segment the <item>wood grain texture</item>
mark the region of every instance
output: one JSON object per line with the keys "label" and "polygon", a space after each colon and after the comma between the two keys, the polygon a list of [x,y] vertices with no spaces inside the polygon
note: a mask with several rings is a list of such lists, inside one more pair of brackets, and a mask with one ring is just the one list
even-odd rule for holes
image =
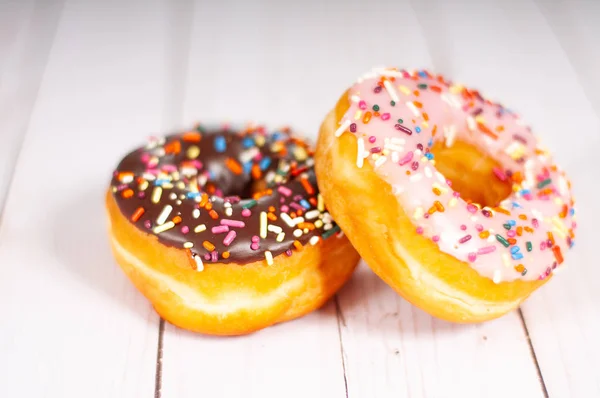
{"label": "wood grain texture", "polygon": [[461,81],[478,87],[520,112],[549,148],[554,151],[559,164],[565,168],[573,180],[580,218],[578,238],[575,249],[567,255],[567,266],[546,286],[532,296],[523,306],[524,317],[549,397],[586,397],[599,395],[600,343],[596,336],[600,335],[600,316],[596,308],[600,300],[600,285],[597,278],[585,277],[595,271],[594,238],[593,229],[600,221],[595,198],[600,193],[591,170],[596,169],[595,155],[600,149],[600,129],[594,88],[598,83],[590,68],[594,63],[596,41],[590,32],[596,31],[600,16],[595,2],[544,2],[539,9],[533,2],[485,1],[476,4],[438,2],[421,3],[417,8],[430,41],[436,46],[453,49],[439,65]]}
{"label": "wood grain texture", "polygon": [[14,167],[29,120],[53,39],[62,6],[60,2],[35,4],[31,0],[21,2],[5,2],[0,13],[0,136],[2,140],[0,147],[0,219],[4,202],[5,194],[9,186]]}
{"label": "wood grain texture", "polygon": [[[166,324],[163,345],[161,392],[162,397],[195,397],[203,392],[215,397],[272,397],[284,395],[288,397],[342,397],[346,394],[335,308],[330,302],[325,308],[299,320],[272,327],[248,336],[229,338],[217,338],[195,335]],[[268,98],[284,80],[269,74],[283,66],[281,61],[276,59],[279,52],[274,43],[287,34],[275,10],[265,3],[251,6],[236,2],[225,2],[217,7],[215,3],[195,2],[193,9],[189,64],[180,68],[188,71],[185,85],[184,120],[182,124],[188,125],[198,121],[217,123],[229,120],[234,123],[260,119],[260,115],[271,115],[265,122],[282,124],[283,118],[277,113],[285,107],[277,104],[280,97]]]}
{"label": "wood grain texture", "polygon": [[[336,322],[317,313],[301,320],[227,343],[182,333],[168,325],[165,332],[162,391],[165,396],[192,396],[199,390],[219,391],[220,396],[234,396],[242,391],[251,396],[269,396],[295,380],[307,380],[289,392],[294,396],[342,396],[340,368],[344,366],[349,396],[450,396],[444,392],[461,393],[465,396],[500,396],[523,392],[540,397],[542,392],[521,324],[516,314],[486,326],[461,328],[443,324],[412,308],[364,268],[339,296],[341,337],[335,333]],[[278,5],[261,2],[233,7],[233,3],[215,4],[195,3],[184,117],[184,124],[202,120],[215,123],[226,119],[232,122],[257,121],[273,126],[290,123],[305,135],[315,137],[322,118],[349,84],[374,65],[433,66],[428,44],[422,37],[418,21],[408,3],[372,2],[368,4],[349,2],[343,14],[334,4],[312,2]],[[286,372],[273,377],[271,386],[248,382],[262,373],[247,373],[250,368],[273,369],[273,363]],[[302,331],[318,328],[323,338],[302,338],[293,348],[285,346],[289,334],[313,335]],[[331,365],[309,370],[308,363],[316,360],[317,352]],[[516,380],[514,384],[498,385],[498,375]],[[258,355],[250,356],[250,349],[261,342],[264,346]],[[368,38],[359,29],[349,30],[348,26],[369,26]],[[222,372],[230,368],[227,377],[241,382],[227,384]],[[340,337],[344,363],[338,364]],[[400,45],[395,42],[401,37],[411,37]],[[472,382],[473,371],[478,373],[477,383]],[[218,355],[225,351],[226,364]],[[233,38],[233,31],[245,33]],[[224,33],[215,37],[215,29]],[[232,350],[240,352],[235,358]]]}
{"label": "wood grain texture", "polygon": [[160,126],[166,85],[164,3],[159,1],[138,3],[69,1],[64,8],[15,172],[0,230],[0,284],[2,317],[0,331],[0,386],[3,396],[34,397],[139,397],[153,395],[157,344],[158,318],[148,304],[126,279],[113,260],[108,247],[103,199],[114,165],[123,152]]}
{"label": "wood grain texture", "polygon": [[[0,203],[8,191],[0,225],[0,395],[63,397],[201,397],[454,397],[585,397],[600,396],[600,311],[600,282],[594,276],[594,227],[600,223],[593,163],[600,148],[600,59],[597,52],[600,23],[599,2],[556,0],[452,2],[440,0],[389,1],[305,2],[179,1],[27,1],[0,0]],[[363,265],[333,301],[309,316],[244,337],[218,338],[194,335],[163,323],[117,267],[108,249],[102,195],[120,155],[149,136],[197,123],[262,121],[272,127],[288,124],[306,136],[315,138],[322,119],[344,89],[362,73],[378,65],[430,68],[476,88],[522,113],[573,178],[581,222],[576,247],[567,259],[569,265],[522,306],[525,329],[517,312],[487,324],[463,326],[437,321],[401,299]],[[539,381],[535,359],[544,379]]]}

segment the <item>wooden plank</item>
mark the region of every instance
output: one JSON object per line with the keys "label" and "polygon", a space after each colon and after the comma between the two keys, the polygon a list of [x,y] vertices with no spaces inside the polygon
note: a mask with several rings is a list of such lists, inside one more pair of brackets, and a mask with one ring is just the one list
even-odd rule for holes
{"label": "wooden plank", "polygon": [[[466,396],[495,396],[524,392],[530,396],[541,396],[541,390],[519,318],[515,313],[494,323],[469,327],[450,326],[434,320],[410,306],[364,268],[339,295],[339,311],[344,317],[335,319],[331,303],[323,310],[297,321],[268,329],[251,336],[223,340],[192,335],[166,325],[161,388],[164,396],[186,397],[209,391],[216,396],[270,396],[276,393],[288,396],[344,396],[343,366],[349,396],[452,396],[444,392],[467,392]],[[420,28],[409,5],[400,3],[351,1],[342,14],[334,4],[309,2],[295,5],[274,5],[263,2],[233,7],[233,1],[217,5],[196,3],[184,115],[184,123],[254,120],[272,125],[290,124],[309,137],[315,137],[322,118],[343,91],[356,77],[377,65],[432,67],[426,42],[420,39]],[[345,362],[340,364],[338,324],[340,329]],[[263,382],[265,369],[269,369],[268,382]],[[501,383],[501,379],[511,379],[515,383]],[[457,374],[463,365],[466,373]]]}
{"label": "wooden plank", "polygon": [[[12,1],[3,0],[0,4],[0,75],[1,77],[6,61],[10,59],[10,55],[20,38],[24,33],[29,25],[28,23],[34,7],[34,0]],[[0,82],[3,80],[0,77]]]}
{"label": "wooden plank", "polygon": [[[451,49],[441,66],[456,80],[478,87],[520,112],[547,145],[556,152],[556,158],[572,177],[578,201],[578,212],[584,214],[576,247],[567,257],[567,264],[572,264],[526,302],[523,307],[524,318],[549,396],[600,396],[599,360],[600,356],[600,316],[596,308],[600,298],[600,284],[596,278],[585,277],[595,266],[593,229],[600,221],[594,198],[598,194],[592,170],[596,170],[595,158],[600,148],[600,122],[589,100],[598,101],[589,92],[597,82],[589,70],[594,60],[588,61],[586,49],[595,49],[595,36],[586,34],[573,39],[570,44],[582,50],[566,50],[567,44],[557,41],[550,26],[534,3],[526,1],[508,3],[499,0],[467,5],[454,3],[430,2],[423,4],[420,13],[429,42]],[[555,21],[561,21],[563,32],[573,34],[598,17],[590,4],[573,14],[575,6],[555,7],[555,3],[547,3]],[[571,51],[581,51],[585,55],[572,56]]]}
{"label": "wooden plank", "polygon": [[600,115],[600,80],[597,75],[600,68],[600,54],[597,49],[597,39],[600,35],[600,2],[595,1],[541,0],[537,0],[536,3],[544,16],[562,49],[568,58],[569,62],[575,71],[582,88],[598,114]]}
{"label": "wooden plank", "polygon": [[400,298],[363,264],[361,268],[339,295],[339,301],[343,316],[342,338],[350,397],[390,397],[394,396],[427,397],[539,397],[543,395],[517,313],[512,313],[495,321],[477,325],[457,325],[435,319]]}
{"label": "wooden plank", "polygon": [[[305,79],[319,74],[293,62],[295,56],[326,55],[324,42],[312,50],[301,44],[325,32],[325,21],[332,15],[333,7],[318,18],[320,7],[311,13],[320,20],[321,25],[308,39],[297,32],[303,17],[289,4],[283,6],[261,2],[251,4],[230,1],[218,4],[203,2],[195,3],[184,115],[186,125],[201,120],[208,123],[258,121],[273,125],[287,123],[311,127],[313,138],[324,110],[333,104],[335,93],[331,92],[329,104],[317,111],[315,102],[304,109],[299,108],[301,102],[318,101],[315,94],[302,89]],[[264,397],[275,396],[298,397],[342,397],[346,394],[335,306],[331,302],[325,308],[299,320],[272,327],[248,336],[224,339],[193,335],[167,324],[165,329],[162,374],[162,394],[166,397],[195,397],[203,394],[218,397]],[[309,9],[315,5],[305,4]],[[290,19],[281,19],[288,14]]]}
{"label": "wooden plank", "polygon": [[0,215],[15,163],[37,93],[58,20],[61,8],[61,3],[40,3],[35,6],[31,1],[5,3],[0,14],[0,128],[2,140],[0,147]]}
{"label": "wooden plank", "polygon": [[108,247],[103,195],[119,157],[133,145],[160,129],[166,89],[165,54],[167,25],[164,18],[167,2],[156,1],[140,3],[69,1],[64,8],[15,173],[0,230],[0,298],[2,313],[0,332],[0,385],[5,396],[58,397],[137,397],[153,395],[156,366],[158,319],[145,299],[135,290],[115,264]]}

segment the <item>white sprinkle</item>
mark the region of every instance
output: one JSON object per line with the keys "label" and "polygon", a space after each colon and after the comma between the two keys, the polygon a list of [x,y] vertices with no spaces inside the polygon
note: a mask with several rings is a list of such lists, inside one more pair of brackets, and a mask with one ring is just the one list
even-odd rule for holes
{"label": "white sprinkle", "polygon": [[314,236],[310,238],[309,243],[314,246],[315,245],[318,243],[320,238],[318,236]]}
{"label": "white sprinkle", "polygon": [[305,218],[310,220],[316,218],[320,215],[320,211],[317,209],[313,209],[315,210],[311,210],[305,213]]}
{"label": "white sprinkle", "polygon": [[342,124],[335,132],[334,136],[337,137],[341,136],[348,128],[350,126],[351,122],[350,120],[345,120]]}
{"label": "white sprinkle", "polygon": [[166,223],[158,226],[153,229],[154,234],[158,234],[168,230],[174,227],[175,225],[176,224],[172,221],[170,221]]}
{"label": "white sprinkle", "polygon": [[416,174],[412,174],[409,178],[410,181],[412,182],[416,182],[420,181],[423,177],[423,175],[422,173],[418,173]]}
{"label": "white sprinkle", "polygon": [[196,233],[200,233],[206,230],[206,225],[204,224],[200,224],[194,228],[194,232]]}
{"label": "white sprinkle", "polygon": [[241,162],[241,163],[245,163],[251,160],[260,152],[258,148],[254,147],[251,148],[240,153],[239,158]]}
{"label": "white sprinkle", "polygon": [[424,170],[425,174],[427,178],[431,178],[433,175],[433,174],[430,168],[429,167],[425,167]]}
{"label": "white sprinkle", "polygon": [[544,216],[543,215],[540,211],[534,208],[535,209],[531,209],[531,211],[532,215],[540,221],[542,221]]}
{"label": "white sprinkle", "polygon": [[194,219],[197,219],[200,215],[200,209],[194,209],[192,213]]}
{"label": "white sprinkle", "polygon": [[152,197],[152,201],[153,203],[157,203],[160,201],[162,194],[162,189],[160,186],[156,186],[153,191]]}
{"label": "white sprinkle", "polygon": [[495,270],[494,273],[493,277],[493,281],[495,284],[499,284],[501,281],[501,272],[499,270]]}
{"label": "white sprinkle", "polygon": [[456,206],[456,205],[458,201],[456,197],[453,197],[449,200],[448,205],[449,207],[453,207]]}
{"label": "white sprinkle", "polygon": [[158,225],[160,225],[164,224],[170,214],[172,210],[173,209],[171,205],[165,205],[165,206],[157,218],[156,222],[157,222]]}
{"label": "white sprinkle", "polygon": [[273,257],[271,252],[269,251],[265,251],[265,258],[267,262],[268,266],[273,265]]}
{"label": "white sprinkle", "polygon": [[435,173],[436,177],[440,183],[445,184],[446,184],[446,178],[439,172],[437,172]]}
{"label": "white sprinkle", "polygon": [[278,242],[282,242],[285,237],[285,233],[283,232],[282,232],[277,235],[276,240]]}
{"label": "white sprinkle", "polygon": [[378,168],[382,166],[387,160],[388,159],[384,156],[380,156],[375,163],[375,168]]}
{"label": "white sprinkle", "polygon": [[293,219],[293,223],[295,227],[297,225],[304,222],[305,221],[304,217],[297,217]]}
{"label": "white sprinkle", "polygon": [[476,127],[476,123],[474,118],[472,116],[468,116],[466,119],[469,130],[474,131],[475,131]]}
{"label": "white sprinkle", "polygon": [[177,194],[173,192],[169,195],[169,199],[172,200],[176,200],[177,198]]}
{"label": "white sprinkle", "polygon": [[295,229],[293,232],[294,237],[298,238],[302,236],[303,233],[302,230],[298,229]]}
{"label": "white sprinkle", "polygon": [[398,195],[404,192],[404,187],[399,185],[392,185],[392,192],[394,195]]}
{"label": "white sprinkle", "polygon": [[393,153],[392,151],[391,158],[393,163],[398,163],[400,159],[400,156],[399,152],[394,151]]}
{"label": "white sprinkle", "polygon": [[227,217],[232,216],[233,211],[231,207],[229,207],[225,209],[225,213]]}
{"label": "white sprinkle", "polygon": [[415,117],[419,117],[420,116],[420,112],[419,111],[412,101],[408,101],[407,100],[406,105],[413,113]]}
{"label": "white sprinkle", "polygon": [[291,227],[295,226],[294,221],[287,213],[283,213],[283,212],[280,214],[280,218],[290,227]]}
{"label": "white sprinkle", "polygon": [[357,167],[362,168],[362,167],[364,163],[364,155],[365,149],[364,144],[364,140],[362,137],[357,140],[358,149],[357,150],[357,158],[356,163]]}
{"label": "white sprinkle", "polygon": [[[260,232],[259,234],[261,238],[265,239],[267,235],[267,213],[263,211],[263,212],[260,213],[260,225],[259,230],[260,228]],[[283,213],[281,214],[286,214],[284,213]]]}
{"label": "white sprinkle", "polygon": [[267,228],[269,230],[267,231],[273,232],[277,234],[281,233],[282,232],[282,228],[278,226],[273,224],[269,224]]}
{"label": "white sprinkle", "polygon": [[188,241],[189,242],[185,242],[183,245],[183,247],[189,249],[193,247],[194,245],[193,243]]}
{"label": "white sprinkle", "polygon": [[385,145],[384,143],[384,148],[393,151],[402,152],[404,151],[404,147],[403,146],[392,143],[386,143]]}
{"label": "white sprinkle", "polygon": [[354,102],[360,102],[360,97],[357,95],[352,95],[351,97],[351,101]]}
{"label": "white sprinkle", "polygon": [[196,270],[197,272],[201,272],[204,270],[204,266],[200,255],[195,254],[194,253],[193,258],[196,264]]}
{"label": "white sprinkle", "polygon": [[445,141],[446,148],[447,147],[452,147],[455,141],[456,135],[456,127],[455,125],[451,125],[448,127],[444,127]]}
{"label": "white sprinkle", "polygon": [[398,103],[399,101],[398,95],[397,94],[395,90],[389,80],[384,80],[384,86],[386,89],[390,97],[394,102]]}

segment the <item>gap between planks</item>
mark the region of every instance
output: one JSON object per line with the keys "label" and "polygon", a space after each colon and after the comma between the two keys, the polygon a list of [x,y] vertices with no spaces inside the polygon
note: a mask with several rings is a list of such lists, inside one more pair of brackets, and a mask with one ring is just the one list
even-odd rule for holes
{"label": "gap between planks", "polygon": [[521,323],[527,342],[531,356],[536,368],[537,373],[541,388],[545,398],[549,398],[549,394],[544,380],[534,347],[531,341],[529,333],[523,313],[520,306],[517,311],[520,319]]}
{"label": "gap between planks", "polygon": [[338,298],[337,293],[334,297],[334,301],[335,305],[337,322],[339,342],[340,346],[340,351],[344,382],[345,392],[345,397],[347,398],[349,397],[347,377],[346,370],[346,357],[343,345],[342,332],[342,326],[346,326],[345,318],[344,318]]}

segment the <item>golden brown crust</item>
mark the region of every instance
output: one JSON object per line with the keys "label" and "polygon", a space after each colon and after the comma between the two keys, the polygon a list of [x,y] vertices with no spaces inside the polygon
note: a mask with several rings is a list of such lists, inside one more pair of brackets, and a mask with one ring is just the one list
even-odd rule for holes
{"label": "golden brown crust", "polygon": [[166,246],[160,243],[155,236],[143,232],[130,223],[119,210],[110,190],[106,196],[106,206],[109,216],[111,241],[114,254],[120,266],[133,283],[151,302],[158,313],[166,320],[180,327],[197,332],[219,335],[236,335],[249,333],[277,323],[300,317],[322,306],[350,277],[359,259],[346,237],[332,237],[314,246],[307,245],[289,257],[281,255],[274,258],[273,265],[269,266],[263,261],[240,265],[233,263],[206,263],[203,272],[197,272],[185,250]]}
{"label": "golden brown crust", "polygon": [[350,134],[344,134],[336,139],[333,134],[349,106],[348,94],[344,93],[335,108],[327,116],[321,127],[315,158],[315,166],[319,188],[332,215],[371,269],[408,301],[439,318],[456,322],[477,322],[496,318],[515,308],[535,290],[548,280],[527,282],[519,281],[496,284],[491,280],[481,276],[467,264],[443,252],[430,240],[416,233],[414,226],[391,191],[391,187],[376,174],[367,162],[361,169],[356,166],[356,138]]}

